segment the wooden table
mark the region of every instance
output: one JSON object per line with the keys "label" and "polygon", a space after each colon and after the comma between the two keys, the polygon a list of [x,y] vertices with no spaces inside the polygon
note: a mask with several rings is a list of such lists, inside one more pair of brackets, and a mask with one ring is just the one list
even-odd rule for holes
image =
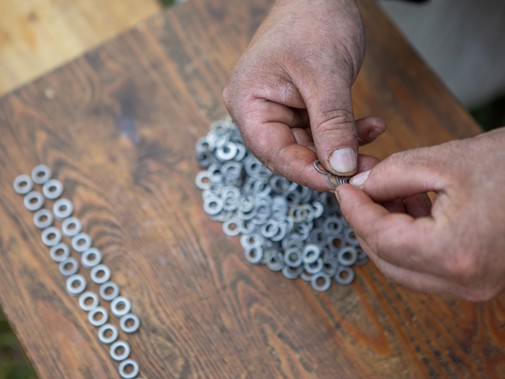
{"label": "wooden table", "polygon": [[[356,283],[347,287],[333,286],[329,293],[318,294],[302,280],[290,281],[262,266],[254,267],[245,261],[238,239],[224,236],[219,223],[210,221],[201,206],[200,192],[193,184],[198,168],[194,156],[194,142],[207,132],[209,123],[226,115],[219,96],[234,63],[266,13],[271,1],[192,0],[152,19],[74,61],[0,100],[0,302],[24,348],[41,378],[117,378],[117,368],[73,297],[66,293],[63,280],[20,198],[12,189],[12,179],[41,162],[47,163],[65,186],[65,196],[74,201],[76,215],[101,251],[123,293],[131,300],[143,323],[140,331],[127,337],[144,378],[399,378],[445,377],[460,378],[505,377],[505,303],[503,297],[482,305],[410,292],[388,282],[372,264],[359,268]],[[372,0],[361,0],[360,4],[368,29],[368,56],[354,91],[357,116],[372,114],[386,118],[390,131],[367,151],[383,156],[402,149],[436,143],[477,133],[479,128],[414,53]]]}

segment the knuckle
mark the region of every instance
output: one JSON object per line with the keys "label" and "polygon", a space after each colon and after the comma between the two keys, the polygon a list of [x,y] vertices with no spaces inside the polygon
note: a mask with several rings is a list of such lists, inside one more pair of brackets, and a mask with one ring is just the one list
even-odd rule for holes
{"label": "knuckle", "polygon": [[335,131],[335,125],[354,125],[354,116],[352,111],[347,109],[330,109],[328,110],[324,110],[319,113],[319,118],[315,124],[314,129],[318,132],[322,132]]}
{"label": "knuckle", "polygon": [[464,250],[459,253],[453,255],[445,261],[446,270],[451,278],[466,286],[470,285],[478,280],[481,273],[480,261],[478,256],[469,250]]}

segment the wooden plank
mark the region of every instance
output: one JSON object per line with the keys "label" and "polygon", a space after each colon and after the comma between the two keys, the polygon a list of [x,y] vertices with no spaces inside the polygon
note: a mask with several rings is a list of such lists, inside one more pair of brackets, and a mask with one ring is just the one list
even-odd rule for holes
{"label": "wooden plank", "polygon": [[[218,223],[210,221],[201,209],[200,193],[192,184],[198,168],[193,156],[194,144],[213,120],[226,116],[219,96],[235,61],[266,13],[271,1],[234,2],[217,0],[192,0],[121,36],[81,58],[0,100],[0,191],[0,302],[41,378],[113,378],[117,369],[74,299],[65,293],[64,283],[20,198],[11,189],[12,178],[42,161],[50,165],[65,187],[65,195],[74,202],[75,212],[103,255],[123,293],[130,298],[143,323],[139,333],[127,337],[145,378],[322,378],[503,377],[505,373],[505,298],[478,304],[410,292],[386,281],[372,264],[359,269],[357,281],[350,287],[336,287],[324,294],[315,293],[305,282],[287,280],[263,267],[253,267],[244,260],[238,239],[225,237]],[[383,156],[399,149],[441,142],[448,139],[477,133],[478,127],[424,66],[371,0],[360,0],[369,34],[367,61],[353,92],[358,116],[372,114],[384,117],[391,126],[387,135],[371,147],[370,152]]]}

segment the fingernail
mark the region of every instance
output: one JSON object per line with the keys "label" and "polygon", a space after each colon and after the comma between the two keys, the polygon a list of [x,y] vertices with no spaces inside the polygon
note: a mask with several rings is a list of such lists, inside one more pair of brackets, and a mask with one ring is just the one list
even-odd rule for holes
{"label": "fingernail", "polygon": [[350,179],[349,183],[357,187],[358,187],[362,186],[367,179],[370,173],[370,170],[369,170],[367,171],[366,171],[356,175]]}
{"label": "fingernail", "polygon": [[357,164],[357,160],[356,153],[353,148],[343,148],[334,151],[331,155],[329,161],[330,166],[335,172],[343,174],[353,172],[356,168]]}

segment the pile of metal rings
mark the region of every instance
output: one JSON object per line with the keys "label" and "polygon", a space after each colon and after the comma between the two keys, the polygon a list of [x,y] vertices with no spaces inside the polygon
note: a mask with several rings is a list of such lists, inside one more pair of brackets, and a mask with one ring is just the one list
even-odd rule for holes
{"label": "pile of metal rings", "polygon": [[[39,165],[32,169],[31,176],[21,174],[13,181],[13,187],[16,193],[24,196],[24,206],[33,213],[33,221],[36,227],[41,230],[42,241],[49,249],[49,254],[52,260],[59,265],[59,271],[66,280],[66,290],[70,295],[78,297],[78,303],[81,309],[87,313],[89,323],[98,328],[97,335],[101,343],[108,345],[109,353],[112,359],[119,362],[118,370],[121,377],[127,379],[136,378],[139,372],[139,366],[137,362],[130,358],[131,349],[129,343],[119,339],[120,332],[110,318],[107,306],[119,322],[120,330],[127,334],[136,332],[140,326],[140,318],[132,312],[132,306],[128,298],[120,295],[120,288],[115,282],[111,281],[111,271],[109,267],[102,263],[102,252],[93,245],[91,237],[82,230],[82,225],[79,219],[72,216],[74,209],[73,204],[69,199],[61,198],[64,190],[63,185],[59,180],[52,178],[51,170],[46,165]],[[86,278],[83,272],[79,273],[81,266],[87,269],[91,283]],[[88,284],[97,287],[97,292],[88,289]],[[34,189],[37,185],[41,187],[41,192]],[[104,301],[104,306],[100,305],[100,298]],[[75,258],[80,256],[80,262]],[[52,206],[47,204],[52,201]]]}
{"label": "pile of metal rings", "polygon": [[316,291],[327,291],[334,281],[342,285],[351,284],[355,277],[354,266],[366,264],[368,258],[361,249],[353,231],[342,216],[334,194],[317,192],[274,174],[253,156],[247,149],[236,126],[230,119],[214,122],[206,136],[198,140],[196,146],[196,157],[202,169],[196,176],[195,182],[198,188],[202,190],[203,208],[210,218],[222,222],[223,232],[229,236],[239,236],[247,260],[253,264],[263,264],[273,271],[280,271],[288,279],[300,278],[310,283]]}

